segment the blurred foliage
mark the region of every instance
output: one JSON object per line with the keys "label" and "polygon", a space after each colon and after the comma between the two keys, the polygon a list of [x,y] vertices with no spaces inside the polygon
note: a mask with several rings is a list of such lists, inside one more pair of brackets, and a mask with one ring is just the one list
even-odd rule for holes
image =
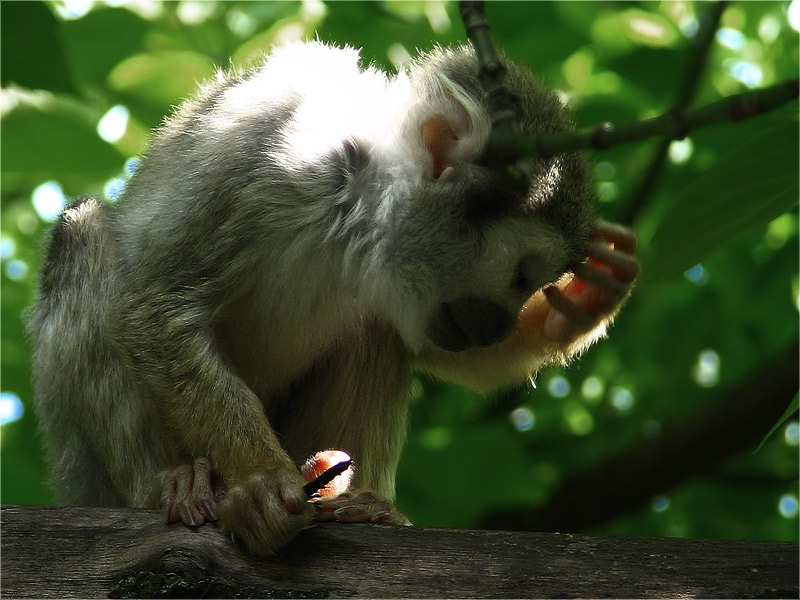
{"label": "blurred foliage", "polygon": [[[615,457],[633,456],[640,442],[658,439],[663,430],[696,420],[798,343],[797,105],[774,114],[696,132],[671,148],[669,164],[634,224],[640,237],[643,277],[610,336],[568,367],[542,371],[535,389],[510,390],[487,399],[423,377],[415,381],[408,443],[398,473],[398,503],[418,525],[477,527],[491,511],[517,505],[531,512],[546,508],[557,486]],[[217,67],[250,65],[274,43],[309,37],[362,48],[363,58],[393,70],[417,49],[465,40],[456,5],[450,2],[137,2],[93,3],[2,2],[2,394],[4,414],[18,397],[24,408],[23,416],[2,426],[2,502],[50,503],[31,404],[29,350],[20,316],[32,300],[48,210],[33,205],[34,190],[78,195],[112,196],[126,176],[126,160],[144,150],[149,131]],[[700,4],[673,2],[489,2],[488,12],[495,40],[505,51],[565,94],[581,126],[645,118],[667,110],[685,70],[687,52]],[[750,442],[727,449],[723,458],[704,465],[636,509],[584,528],[594,533],[789,540],[798,540],[798,421],[795,413],[753,454],[770,425],[745,432]],[[727,8],[695,104],[795,76],[798,70],[798,2],[742,2]],[[622,215],[658,141],[652,140],[595,153],[599,214],[611,220]],[[110,142],[98,136],[97,124],[116,105],[128,110],[124,134]],[[707,438],[709,453],[726,437],[724,430]],[[775,397],[752,401],[775,405]],[[777,398],[784,407],[793,399]]]}

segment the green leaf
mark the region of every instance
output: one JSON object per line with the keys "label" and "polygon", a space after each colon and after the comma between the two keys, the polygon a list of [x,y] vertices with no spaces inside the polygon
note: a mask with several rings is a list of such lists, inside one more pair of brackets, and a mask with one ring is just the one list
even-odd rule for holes
{"label": "green leaf", "polygon": [[129,10],[122,8],[102,8],[91,11],[80,19],[64,22],[62,27],[68,59],[78,81],[101,84],[117,64],[140,49],[142,39],[147,29],[148,23]]}
{"label": "green leaf", "polygon": [[[643,278],[651,281],[676,275],[698,263],[711,251],[749,230],[765,224],[797,205],[799,192],[797,173],[798,155],[796,113],[793,118],[787,110],[781,110],[779,118],[766,119],[763,130],[741,145],[692,182],[675,201],[662,220],[652,239],[648,252],[644,257]],[[794,112],[797,107],[787,107]]]}
{"label": "green leaf", "polygon": [[3,116],[0,146],[3,158],[2,173],[4,177],[9,174],[27,174],[41,181],[52,179],[61,181],[82,178],[89,180],[101,180],[118,172],[125,159],[116,148],[101,139],[96,131],[97,116],[88,108],[84,108],[64,98],[47,98],[23,96],[16,100],[16,106]]}
{"label": "green leaf", "polygon": [[75,93],[75,89],[70,74],[60,36],[59,25],[52,13],[43,2],[4,2],[0,6],[2,30],[0,36],[2,62],[0,68],[1,80],[4,87],[13,82],[20,86],[35,89],[45,89],[57,92]]}
{"label": "green leaf", "polygon": [[762,440],[756,449],[753,453],[754,454],[758,453],[770,437],[792,416],[800,409],[800,395],[795,395],[795,396],[781,417],[770,430]]}

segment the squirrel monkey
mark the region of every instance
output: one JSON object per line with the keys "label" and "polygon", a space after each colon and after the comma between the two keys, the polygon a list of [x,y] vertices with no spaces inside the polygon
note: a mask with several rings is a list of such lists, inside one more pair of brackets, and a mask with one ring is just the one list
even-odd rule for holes
{"label": "squirrel monkey", "polygon": [[[468,47],[430,50],[393,78],[372,67],[360,68],[358,52],[313,42],[277,48],[251,73],[220,75],[179,108],[157,132],[116,207],[85,198],[66,209],[53,228],[29,327],[34,345],[35,400],[58,499],[71,504],[162,508],[167,519],[196,524],[217,518],[256,555],[274,552],[314,520],[408,522],[393,503],[396,468],[405,436],[408,387],[415,367],[480,391],[527,380],[542,364],[566,360],[602,336],[639,272],[632,231],[594,220],[588,165],[576,154],[525,161],[526,185],[513,187],[476,162],[491,129],[474,55]],[[572,123],[556,95],[509,61],[506,85],[514,95],[517,121],[523,133],[563,131]],[[298,464],[323,447],[345,449],[356,461],[350,492],[308,503]]]}

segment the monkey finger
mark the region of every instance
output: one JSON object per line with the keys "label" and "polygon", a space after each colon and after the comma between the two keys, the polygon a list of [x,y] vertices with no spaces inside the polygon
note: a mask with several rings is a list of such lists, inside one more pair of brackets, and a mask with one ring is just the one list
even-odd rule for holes
{"label": "monkey finger", "polygon": [[597,287],[601,292],[595,300],[591,304],[598,304],[602,298],[609,298],[616,299],[622,296],[628,290],[628,284],[622,282],[613,275],[603,268],[595,267],[587,263],[582,263],[574,266],[573,271],[580,280],[593,285]]}
{"label": "monkey finger", "polygon": [[[561,290],[554,286],[543,289],[543,291],[552,309],[559,313],[571,324],[575,326],[578,330],[583,331],[594,323],[594,319],[586,310],[584,306],[578,303],[571,301]],[[550,320],[551,315],[548,315],[548,320]]]}
{"label": "monkey finger", "polygon": [[593,228],[592,235],[593,239],[600,240],[614,244],[614,247],[630,254],[635,252],[637,245],[637,238],[633,231],[626,227],[621,225],[600,220],[595,223]]}
{"label": "monkey finger", "polygon": [[589,258],[610,269],[616,279],[627,284],[631,284],[638,274],[640,269],[639,262],[633,255],[618,251],[616,248],[611,248],[604,244],[596,241],[591,243],[586,246],[585,250]]}

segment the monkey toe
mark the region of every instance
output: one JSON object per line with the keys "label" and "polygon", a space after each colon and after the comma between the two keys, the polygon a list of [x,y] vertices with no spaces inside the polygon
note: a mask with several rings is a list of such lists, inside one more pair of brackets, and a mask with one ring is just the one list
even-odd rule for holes
{"label": "monkey toe", "polygon": [[345,523],[356,522],[362,522],[386,524],[407,525],[411,524],[408,518],[390,501],[386,500],[367,490],[351,492],[346,492],[334,498],[323,499],[317,503],[318,508],[317,521],[336,521]]}
{"label": "monkey toe", "polygon": [[210,460],[203,457],[198,457],[190,464],[184,464],[174,468],[165,473],[163,480],[160,507],[167,522],[173,522],[182,521],[189,526],[198,526],[207,521],[217,521],[217,503],[224,495],[224,490],[219,483],[213,471]]}

